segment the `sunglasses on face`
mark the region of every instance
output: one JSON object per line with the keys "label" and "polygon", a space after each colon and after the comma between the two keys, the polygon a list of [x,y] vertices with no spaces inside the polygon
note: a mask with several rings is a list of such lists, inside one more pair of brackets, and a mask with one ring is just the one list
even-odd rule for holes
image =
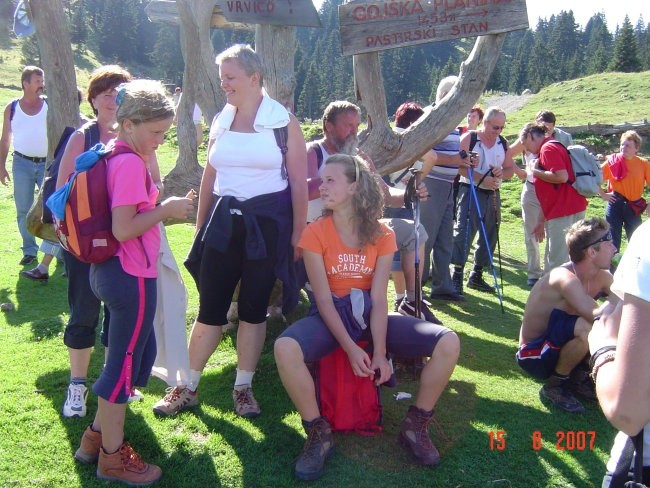
{"label": "sunglasses on face", "polygon": [[596,244],[603,242],[612,241],[612,236],[611,231],[608,231],[607,233],[600,238],[582,247],[583,250]]}

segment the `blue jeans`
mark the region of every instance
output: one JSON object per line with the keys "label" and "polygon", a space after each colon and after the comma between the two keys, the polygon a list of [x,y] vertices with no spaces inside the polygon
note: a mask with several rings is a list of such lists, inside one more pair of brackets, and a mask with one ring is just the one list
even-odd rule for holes
{"label": "blue jeans", "polygon": [[17,214],[17,220],[18,228],[22,238],[22,247],[23,255],[29,255],[36,256],[38,251],[38,247],[34,236],[28,232],[26,225],[26,216],[33,203],[36,187],[40,188],[43,181],[45,169],[45,163],[36,163],[14,154],[12,170],[14,182],[14,197]]}
{"label": "blue jeans", "polygon": [[612,237],[612,242],[619,252],[620,248],[623,226],[625,229],[626,236],[628,243],[635,229],[641,224],[642,220],[641,216],[636,216],[623,198],[617,197],[614,203],[607,203],[605,210],[605,217],[610,226]]}

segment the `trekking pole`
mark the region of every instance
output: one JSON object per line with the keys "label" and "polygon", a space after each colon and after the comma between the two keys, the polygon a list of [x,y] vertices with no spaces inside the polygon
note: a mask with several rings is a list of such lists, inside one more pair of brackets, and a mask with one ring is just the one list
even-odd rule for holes
{"label": "trekking pole", "polygon": [[494,190],[493,197],[493,206],[495,213],[496,224],[497,238],[497,247],[499,267],[499,275],[502,293],[504,288],[503,282],[502,261],[500,242],[500,226],[499,209],[497,205],[497,194]]}
{"label": "trekking pole", "polygon": [[[478,233],[482,230],[488,256],[497,294],[499,299],[502,313],[503,315],[505,313],[503,303],[503,298],[496,274],[496,271],[494,267],[493,258],[488,239],[476,191],[476,189],[473,183],[473,169],[470,165],[468,169],[468,178],[470,182],[470,191],[471,197],[474,201],[476,208],[478,219],[481,227]],[[483,178],[489,174],[489,171]]]}
{"label": "trekking pole", "polygon": [[415,254],[414,260],[415,270],[415,313],[418,318],[421,318],[421,294],[420,271],[419,245],[420,205],[417,189],[418,182],[417,180],[418,170],[411,168],[410,170],[412,175],[407,185],[407,199],[412,206],[415,232],[414,240]]}

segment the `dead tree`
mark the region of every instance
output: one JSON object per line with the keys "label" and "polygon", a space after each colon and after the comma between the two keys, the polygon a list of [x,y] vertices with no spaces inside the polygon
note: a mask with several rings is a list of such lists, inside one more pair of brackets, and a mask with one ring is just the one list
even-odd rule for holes
{"label": "dead tree", "polygon": [[70,37],[66,27],[66,21],[62,0],[29,0],[27,6],[36,29],[36,35],[41,56],[42,68],[45,73],[49,108],[47,124],[48,140],[48,155],[51,157],[65,126],[77,127],[80,121],[76,79]]}

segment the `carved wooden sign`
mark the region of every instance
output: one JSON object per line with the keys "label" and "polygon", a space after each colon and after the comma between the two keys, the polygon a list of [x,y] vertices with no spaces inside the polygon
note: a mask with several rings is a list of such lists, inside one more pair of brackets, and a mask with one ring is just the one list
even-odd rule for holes
{"label": "carved wooden sign", "polygon": [[262,24],[315,27],[321,27],[321,22],[312,0],[218,0],[223,12],[228,21]]}
{"label": "carved wooden sign", "polygon": [[[219,0],[213,11],[211,22],[211,27],[254,30],[254,24],[286,25],[316,27],[321,27],[320,18],[311,0]],[[152,21],[178,23],[178,12],[175,0],[152,0],[145,8],[148,18]]]}
{"label": "carved wooden sign", "polygon": [[349,55],[383,50],[424,43],[495,34],[529,27],[525,0],[387,0],[381,1],[354,0],[339,7],[339,20],[342,51],[344,55]]}

